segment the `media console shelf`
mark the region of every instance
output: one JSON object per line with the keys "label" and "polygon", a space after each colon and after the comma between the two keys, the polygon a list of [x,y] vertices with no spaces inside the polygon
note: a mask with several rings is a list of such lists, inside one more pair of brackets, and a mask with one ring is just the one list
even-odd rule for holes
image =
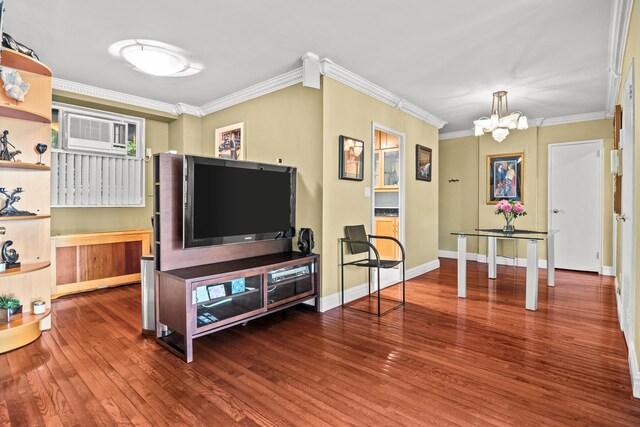
{"label": "media console shelf", "polygon": [[292,241],[290,237],[233,244],[215,245],[185,248],[183,243],[185,159],[182,155],[162,153],[154,155],[154,197],[155,301],[156,339],[158,343],[190,363],[193,359],[193,339],[234,326],[315,298],[316,311],[319,306],[319,255],[304,256],[292,250]]}
{"label": "media console shelf", "polygon": [[183,268],[167,271],[156,271],[156,337],[159,343],[188,362],[193,360],[193,339],[234,326],[315,298],[315,308],[319,307],[319,255],[304,256],[296,252],[283,252],[255,257]]}

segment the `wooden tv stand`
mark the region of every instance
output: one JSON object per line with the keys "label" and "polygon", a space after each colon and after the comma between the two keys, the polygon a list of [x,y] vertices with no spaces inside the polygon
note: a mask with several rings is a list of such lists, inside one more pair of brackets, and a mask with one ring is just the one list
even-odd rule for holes
{"label": "wooden tv stand", "polygon": [[237,325],[315,298],[315,308],[319,309],[319,255],[304,256],[297,252],[283,252],[249,258],[183,268],[167,271],[156,271],[156,338],[159,343],[188,362],[193,360],[193,339]]}

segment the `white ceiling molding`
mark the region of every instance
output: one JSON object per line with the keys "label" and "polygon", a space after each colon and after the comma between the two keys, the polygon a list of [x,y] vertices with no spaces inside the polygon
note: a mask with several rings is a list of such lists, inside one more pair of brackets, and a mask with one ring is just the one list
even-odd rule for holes
{"label": "white ceiling molding", "polygon": [[608,86],[606,104],[606,109],[609,114],[613,114],[614,108],[618,98],[625,47],[630,22],[633,0],[612,0],[610,32],[609,39],[608,78]]}
{"label": "white ceiling molding", "polygon": [[447,122],[426,111],[404,99],[350,71],[336,64],[328,58],[321,59],[321,68],[323,75],[331,78],[378,100],[384,103],[400,110],[440,129],[444,126]]}
{"label": "white ceiling molding", "polygon": [[542,127],[557,125],[568,124],[589,121],[600,120],[610,118],[614,116],[605,111],[599,111],[601,112],[596,112],[579,114],[567,116],[541,119],[542,123],[538,125]]}
{"label": "white ceiling molding", "polygon": [[182,103],[176,103],[175,106],[178,113],[179,114],[186,114],[195,116],[199,117],[203,117],[205,115],[200,107],[194,106],[188,104]]}
{"label": "white ceiling molding", "polygon": [[[604,111],[597,112],[578,114],[574,115],[550,118],[538,118],[529,120],[529,127],[542,127],[590,121],[612,118],[614,116]],[[439,134],[439,140],[446,140],[471,136],[474,136],[474,130],[472,129]]]}
{"label": "white ceiling molding", "polygon": [[203,114],[206,115],[247,101],[285,88],[303,82],[303,69],[301,67],[237,92],[231,94],[214,101],[205,104],[200,107]]}
{"label": "white ceiling molding", "polygon": [[458,131],[443,133],[439,135],[439,140],[445,140],[474,136],[474,131],[473,129],[470,129],[466,130]]}
{"label": "white ceiling molding", "polygon": [[134,106],[146,108],[176,115],[180,114],[179,109],[176,105],[115,91],[66,80],[53,77],[52,84],[53,89],[79,94],[112,101]]}

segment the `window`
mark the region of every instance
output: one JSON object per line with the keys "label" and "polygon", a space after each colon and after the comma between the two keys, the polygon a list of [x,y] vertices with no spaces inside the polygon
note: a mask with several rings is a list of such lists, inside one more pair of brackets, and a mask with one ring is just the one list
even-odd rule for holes
{"label": "window", "polygon": [[52,111],[51,140],[52,156],[51,165],[52,207],[141,207],[145,206],[144,189],[144,119],[64,104],[54,103]]}

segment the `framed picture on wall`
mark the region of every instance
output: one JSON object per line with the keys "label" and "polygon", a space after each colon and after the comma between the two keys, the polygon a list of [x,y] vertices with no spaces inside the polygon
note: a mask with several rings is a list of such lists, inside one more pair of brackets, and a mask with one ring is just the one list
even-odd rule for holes
{"label": "framed picture on wall", "polygon": [[353,138],[342,135],[339,136],[339,179],[362,181],[364,178],[364,142]]}
{"label": "framed picture on wall", "polygon": [[503,199],[517,201],[524,204],[523,194],[524,196],[524,153],[513,153],[511,154],[487,155],[487,204],[494,204]]}
{"label": "framed picture on wall", "polygon": [[431,181],[432,173],[432,149],[420,145],[416,145],[416,179],[424,181]]}
{"label": "framed picture on wall", "polygon": [[244,138],[244,123],[242,122],[216,129],[215,132],[216,157],[220,158],[236,160],[245,160],[246,157],[245,152],[246,150]]}

